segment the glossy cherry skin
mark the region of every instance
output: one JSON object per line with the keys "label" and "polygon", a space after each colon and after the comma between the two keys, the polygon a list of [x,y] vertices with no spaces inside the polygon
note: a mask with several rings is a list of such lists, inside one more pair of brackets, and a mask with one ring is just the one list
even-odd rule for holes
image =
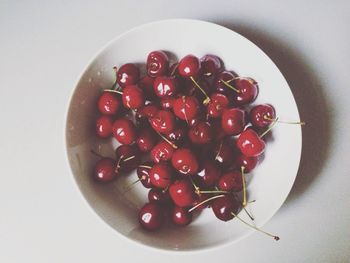
{"label": "glossy cherry skin", "polygon": [[151,155],[150,153],[152,160],[156,163],[158,163],[162,161],[166,161],[171,160],[171,158],[174,152],[174,148],[167,142],[163,140],[162,139],[151,151]]}
{"label": "glossy cherry skin", "polygon": [[120,96],[121,95],[110,92],[105,91],[105,92],[101,93],[103,94],[99,97],[98,102],[98,109],[100,112],[101,113],[107,115],[115,115],[119,110],[121,105]]}
{"label": "glossy cherry skin", "polygon": [[130,85],[125,87],[123,92],[122,99],[124,107],[128,108],[129,109],[137,109],[141,107],[145,104],[145,97],[143,91],[136,85]]}
{"label": "glossy cherry skin", "polygon": [[226,95],[219,93],[215,93],[210,96],[210,101],[208,105],[207,106],[207,113],[209,117],[213,118],[217,118],[221,117],[222,113],[223,113],[224,109],[228,108],[229,104],[229,101]]}
{"label": "glossy cherry skin", "polygon": [[161,204],[155,202],[151,202],[146,204],[140,209],[138,217],[140,225],[145,229],[151,231],[157,230],[157,229],[161,228],[165,220],[165,216]]}
{"label": "glossy cherry skin", "polygon": [[165,134],[169,133],[173,131],[175,127],[175,118],[173,114],[169,111],[163,110],[159,110],[154,116],[149,119],[151,125],[154,130],[160,133]]}
{"label": "glossy cherry skin", "polygon": [[227,167],[231,165],[234,158],[234,148],[230,141],[226,140],[222,140],[217,142],[216,142],[213,148],[214,158],[214,160],[223,166],[223,167]]}
{"label": "glossy cherry skin", "polygon": [[198,113],[199,109],[199,104],[197,99],[193,96],[182,96],[173,101],[173,110],[175,115],[182,120],[188,121],[195,118]]}
{"label": "glossy cherry skin", "polygon": [[169,188],[169,193],[172,200],[175,204],[176,205],[180,207],[191,207],[195,200],[195,196],[193,187],[190,181],[186,179],[181,179],[172,183]]}
{"label": "glossy cherry skin", "polygon": [[220,179],[219,180],[217,186],[220,190],[227,191],[231,191],[238,192],[242,190],[243,189],[243,185],[241,172],[235,171],[231,171],[224,173]]}
{"label": "glossy cherry skin", "polygon": [[116,154],[117,163],[120,166],[116,169],[122,172],[128,173],[137,168],[137,167],[141,162],[141,156],[140,152],[136,146],[134,145],[121,145],[116,148],[115,154]]}
{"label": "glossy cherry skin", "polygon": [[131,144],[136,140],[136,131],[135,126],[132,121],[122,118],[117,120],[113,123],[112,132],[113,130],[113,136],[122,144],[130,145]]}
{"label": "glossy cherry skin", "polygon": [[251,122],[253,126],[260,128],[264,128],[270,125],[276,117],[276,115],[275,110],[273,106],[269,104],[262,104],[254,106],[250,111],[249,114],[250,123]]}
{"label": "glossy cherry skin", "polygon": [[217,75],[219,72],[223,70],[223,64],[221,60],[218,56],[210,54],[206,54],[208,55],[203,56],[200,60],[202,71],[202,75],[209,77]]}
{"label": "glossy cherry skin", "polygon": [[173,172],[171,168],[167,163],[163,162],[161,163],[155,164],[150,171],[149,174],[151,181],[152,185],[158,188],[163,189],[169,187],[172,181],[172,174]]}
{"label": "glossy cherry skin", "polygon": [[112,130],[113,122],[110,116],[102,115],[96,121],[96,133],[99,137],[103,138],[107,138],[111,136],[112,134]]}
{"label": "glossy cherry skin", "polygon": [[131,85],[136,85],[140,78],[140,73],[139,69],[135,64],[131,63],[127,63],[127,64],[122,65],[117,72],[117,78],[116,80],[118,84],[122,87],[125,87]]}
{"label": "glossy cherry skin", "polygon": [[228,221],[234,218],[234,215],[231,213],[237,214],[239,211],[241,206],[237,199],[232,194],[228,194],[223,197],[212,200],[211,205],[212,209],[214,213],[217,218],[223,221]]}
{"label": "glossy cherry skin", "polygon": [[96,164],[94,170],[94,174],[93,176],[96,181],[100,182],[105,183],[109,182],[113,180],[117,177],[116,165],[116,161],[110,158],[101,158]]}
{"label": "glossy cherry skin", "polygon": [[167,134],[166,135],[167,138],[176,144],[183,141],[183,140],[187,134],[187,128],[183,125],[179,125],[171,132]]}
{"label": "glossy cherry skin", "polygon": [[136,141],[137,145],[142,152],[148,152],[152,150],[157,141],[157,135],[151,128],[151,127],[144,125],[146,126],[141,127],[141,129],[138,134]]}
{"label": "glossy cherry skin", "polygon": [[245,126],[245,112],[242,110],[238,108],[232,108],[228,109],[225,109],[223,112],[221,122],[222,128],[226,134],[231,135],[236,135],[240,134],[243,130]]}
{"label": "glossy cherry skin", "polygon": [[241,152],[245,155],[249,157],[255,157],[260,155],[264,152],[265,148],[265,143],[253,129],[246,129],[246,130],[242,132],[239,136],[237,141],[237,145]]}
{"label": "glossy cherry skin", "polygon": [[211,125],[207,122],[201,122],[196,125],[190,128],[188,134],[188,136],[193,143],[196,144],[204,144],[208,143],[212,140],[213,134],[211,129]]}
{"label": "glossy cherry skin", "polygon": [[182,207],[174,206],[171,212],[171,220],[175,225],[180,226],[185,226],[191,223],[192,221],[192,213],[188,212],[188,209]]}
{"label": "glossy cherry skin", "polygon": [[[189,96],[194,96],[199,100],[201,101],[206,98],[203,93],[199,90],[196,84],[190,79],[185,79],[184,86],[185,89],[183,91],[184,95]],[[196,81],[203,90],[209,95],[212,93],[212,87],[207,80],[208,79],[197,79]]]}
{"label": "glossy cherry skin", "polygon": [[177,85],[176,78],[173,76],[167,77],[169,76],[160,76],[155,79],[153,87],[154,88],[154,92],[157,96],[161,98],[167,96],[173,96],[176,94],[178,87],[177,89]]}
{"label": "glossy cherry skin", "polygon": [[154,164],[150,162],[146,162],[137,167],[137,175],[140,180],[140,181],[145,188],[152,188],[153,186],[150,179],[149,175],[149,171],[150,171]]}
{"label": "glossy cherry skin", "polygon": [[247,173],[251,172],[256,166],[258,162],[258,157],[249,157],[242,154],[241,154],[235,158],[235,165],[236,169],[241,170],[241,167],[244,167],[244,172]]}
{"label": "glossy cherry skin", "polygon": [[197,76],[201,68],[201,65],[199,59],[195,56],[190,54],[184,57],[179,61],[178,70],[179,74],[184,77],[188,78]]}
{"label": "glossy cherry skin", "polygon": [[162,98],[161,97],[160,104],[162,108],[163,109],[168,110],[172,109],[174,100],[175,100],[175,98],[171,96],[167,96]]}
{"label": "glossy cherry skin", "polygon": [[184,148],[181,148],[176,150],[173,154],[171,161],[174,168],[182,174],[187,175],[195,175],[199,168],[199,165],[196,157],[192,151],[188,149]]}
{"label": "glossy cherry skin", "polygon": [[253,102],[256,98],[258,94],[258,87],[257,83],[253,80],[248,78],[244,78],[240,79],[237,79],[233,81],[234,87],[240,91],[236,92],[233,99],[236,105],[246,105]]}
{"label": "glossy cherry skin", "polygon": [[169,200],[170,196],[169,196],[168,192],[164,192],[164,190],[158,189],[152,188],[154,189],[150,189],[148,193],[148,198],[149,202],[157,202],[161,204],[165,204],[170,201]]}
{"label": "glossy cherry skin", "polygon": [[216,141],[220,141],[226,137],[227,135],[223,130],[221,124],[221,120],[219,119],[212,119],[210,123],[211,123],[212,131],[213,135],[214,133],[213,140]]}
{"label": "glossy cherry skin", "polygon": [[[193,207],[212,197],[212,194],[199,194],[201,195],[196,195],[195,197],[195,201],[193,202],[192,207]],[[207,202],[202,204],[197,207],[196,207],[195,211],[200,211],[208,207],[210,203],[211,202]]]}
{"label": "glossy cherry skin", "polygon": [[234,86],[232,81],[235,77],[234,73],[225,70],[219,73],[214,81],[214,88],[217,93],[225,94],[228,98],[230,100],[232,100],[233,97],[236,92],[225,85],[222,81],[223,80]]}
{"label": "glossy cherry skin", "polygon": [[157,97],[156,96],[153,89],[154,82],[154,78],[151,77],[147,75],[140,79],[140,80],[137,84],[144,94],[146,99],[153,100]]}
{"label": "glossy cherry skin", "polygon": [[215,162],[211,160],[207,159],[208,160],[203,161],[203,163],[200,170],[197,173],[197,175],[202,185],[209,187],[210,187],[214,186],[219,179],[221,175],[221,170]]}
{"label": "glossy cherry skin", "polygon": [[165,75],[167,74],[169,67],[169,59],[166,53],[162,51],[158,50],[156,51],[152,51],[152,52],[148,54],[146,65],[147,74],[151,77],[155,77]]}
{"label": "glossy cherry skin", "polygon": [[153,104],[148,104],[150,105],[146,105],[138,109],[136,113],[136,118],[139,119],[148,119],[154,117],[159,110],[159,107]]}

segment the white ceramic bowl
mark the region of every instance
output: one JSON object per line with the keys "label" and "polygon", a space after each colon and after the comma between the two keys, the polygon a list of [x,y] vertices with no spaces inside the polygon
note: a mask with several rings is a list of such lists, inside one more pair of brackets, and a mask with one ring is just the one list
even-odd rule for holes
{"label": "white ceramic bowl", "polygon": [[[94,122],[97,115],[96,102],[101,90],[110,87],[114,81],[113,65],[119,66],[127,62],[144,63],[148,53],[154,50],[163,50],[171,52],[179,58],[187,54],[194,54],[200,57],[205,54],[215,54],[222,58],[227,69],[233,70],[240,75],[253,77],[259,83],[260,91],[258,98],[254,104],[269,102],[275,107],[279,117],[289,120],[299,120],[299,115],[295,101],[286,81],[274,63],[254,44],[242,36],[224,27],[203,21],[176,19],[156,22],[137,27],[115,38],[100,51],[86,68],[78,81],[71,99],[67,117],[66,132],[68,158],[75,179],[86,200],[97,214],[118,233],[136,242],[152,247],[167,250],[191,251],[211,248],[237,241],[254,231],[235,219],[228,222],[223,222],[216,219],[211,210],[207,209],[188,226],[183,228],[168,226],[157,232],[146,232],[140,228],[137,217],[138,209],[147,201],[147,191],[139,184],[126,194],[123,194],[125,186],[137,178],[136,174],[120,178],[110,185],[100,185],[93,182],[90,177],[97,158],[90,153],[91,148],[105,155],[113,156],[116,144],[114,140],[100,140],[94,133]],[[255,218],[255,224],[261,227],[274,215],[284,202],[293,184],[297,173],[301,151],[301,128],[297,125],[281,125],[274,126],[272,139],[267,145],[264,161],[248,176],[249,199],[257,201],[249,205],[249,209]],[[249,218],[242,212],[241,217],[249,222]]]}

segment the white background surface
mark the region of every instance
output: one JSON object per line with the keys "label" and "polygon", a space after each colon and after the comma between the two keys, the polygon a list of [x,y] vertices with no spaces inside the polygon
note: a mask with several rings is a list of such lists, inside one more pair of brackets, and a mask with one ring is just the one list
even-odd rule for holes
{"label": "white background surface", "polygon": [[[0,114],[1,118],[0,141],[1,178],[0,187],[0,262],[118,262],[123,260],[151,262],[350,262],[350,177],[349,173],[350,133],[349,101],[350,36],[348,27],[350,23],[350,6],[348,1],[219,1],[96,1],[92,4],[85,1],[0,1]],[[281,241],[274,242],[262,235],[255,234],[234,245],[210,251],[186,255],[167,254],[138,246],[120,237],[98,218],[83,199],[76,187],[66,161],[64,146],[64,119],[68,100],[78,75],[98,49],[115,36],[132,27],[151,21],[176,17],[197,18],[225,25],[242,34],[262,48],[275,62],[287,79],[297,100],[301,116],[308,124],[303,131],[303,156],[297,180],[287,201],[264,229],[280,234]]]}

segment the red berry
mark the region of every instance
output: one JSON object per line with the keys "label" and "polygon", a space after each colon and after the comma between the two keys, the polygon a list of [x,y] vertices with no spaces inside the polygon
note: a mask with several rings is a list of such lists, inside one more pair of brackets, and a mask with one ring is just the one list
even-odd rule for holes
{"label": "red berry", "polygon": [[188,121],[195,118],[198,112],[199,108],[199,104],[197,99],[193,96],[182,96],[173,101],[173,110],[175,115],[180,119]]}
{"label": "red berry", "polygon": [[219,118],[222,114],[225,108],[226,109],[228,107],[229,103],[229,101],[226,95],[219,93],[215,93],[210,96],[210,101],[207,107],[207,113],[209,117],[214,118]]}
{"label": "red berry", "polygon": [[167,163],[163,162],[161,163],[155,164],[150,171],[149,174],[151,181],[152,185],[158,188],[164,189],[170,186],[172,179],[172,173],[173,173],[171,168]]}
{"label": "red berry", "polygon": [[198,58],[196,56],[192,55],[188,55],[184,57],[179,61],[178,71],[181,76],[189,78],[190,77],[192,77],[197,76],[200,70],[200,62]]}
{"label": "red berry", "polygon": [[140,181],[145,188],[149,188],[153,187],[153,186],[150,179],[149,174],[150,169],[152,168],[153,164],[149,162],[147,162],[140,165],[137,168],[137,175],[140,180]]}
{"label": "red berry", "polygon": [[147,75],[142,78],[141,79],[137,84],[141,90],[142,90],[144,94],[146,99],[149,100],[153,100],[157,97],[156,96],[154,93],[153,86],[154,82],[154,78],[150,77]]}
{"label": "red berry", "polygon": [[215,144],[213,148],[214,158],[215,161],[219,163],[224,167],[227,167],[231,165],[234,158],[234,148],[230,141],[228,140],[222,140],[215,143]]}
{"label": "red berry", "polygon": [[137,168],[141,161],[141,156],[139,151],[137,147],[133,145],[122,145],[118,146],[115,152],[118,166],[117,169],[121,171],[121,172],[128,173]]}
{"label": "red berry", "polygon": [[240,154],[235,160],[235,165],[236,169],[241,169],[241,167],[244,167],[244,171],[245,173],[249,173],[251,171],[256,167],[258,160],[258,158],[254,156],[255,157],[249,157],[242,154]]}
{"label": "red berry", "polygon": [[138,215],[140,225],[145,229],[151,231],[153,231],[159,229],[163,224],[165,220],[165,218],[164,214],[162,210],[162,206],[158,203],[152,202],[153,203],[148,203],[143,206],[139,212],[139,217]]}
{"label": "red berry", "polygon": [[224,173],[220,179],[219,180],[218,185],[217,185],[220,190],[227,191],[231,191],[238,192],[242,190],[243,189],[243,185],[241,172],[235,171],[230,171],[225,173]]}
{"label": "red berry", "polygon": [[154,92],[158,97],[162,98],[166,96],[171,96],[175,95],[177,91],[177,87],[176,78],[173,76],[167,77],[169,76],[160,76],[155,79],[153,87],[154,88]]}
{"label": "red berry", "polygon": [[221,170],[214,161],[210,160],[204,160],[201,168],[197,173],[198,179],[200,180],[201,184],[207,187],[211,187],[214,186],[219,179],[221,175]]}
{"label": "red berry", "polygon": [[129,85],[124,88],[123,94],[122,96],[123,104],[126,108],[131,109],[137,109],[143,106],[145,102],[145,100],[143,92],[137,85]]}
{"label": "red berry", "polygon": [[222,127],[225,133],[229,135],[237,135],[242,132],[245,126],[245,113],[243,110],[236,108],[232,108],[230,109],[225,109],[223,112],[221,122]]}
{"label": "red berry", "polygon": [[148,193],[148,198],[149,202],[157,202],[161,204],[166,204],[169,200],[170,196],[169,198],[168,192],[166,192],[162,190],[153,188],[154,189],[150,189]]}
{"label": "red berry", "polygon": [[159,110],[154,116],[150,118],[150,123],[154,130],[160,133],[165,134],[169,133],[173,131],[175,127],[175,120],[174,116],[171,112],[163,110]]}
{"label": "red berry", "polygon": [[192,219],[192,214],[185,208],[176,206],[172,209],[171,214],[171,219],[174,224],[180,226],[185,226],[191,223]]}
{"label": "red berry", "polygon": [[131,144],[135,141],[136,137],[136,133],[135,126],[131,121],[127,119],[122,118],[117,120],[113,123],[112,132],[113,130],[113,136],[122,144],[127,144],[127,145]]}
{"label": "red berry", "polygon": [[203,76],[207,77],[216,76],[219,72],[223,70],[223,64],[221,60],[218,56],[209,54],[207,54],[200,59],[202,71]]}
{"label": "red berry", "polygon": [[269,104],[261,104],[255,106],[251,109],[249,114],[250,120],[253,126],[260,128],[264,128],[270,125],[276,117],[276,115],[275,110],[273,106]]}
{"label": "red berry", "polygon": [[96,132],[99,137],[103,138],[107,138],[111,136],[112,134],[112,130],[113,122],[110,116],[102,115],[96,121]]}
{"label": "red berry", "polygon": [[140,73],[139,69],[136,65],[131,63],[127,63],[127,64],[122,65],[117,72],[117,83],[122,87],[128,86],[130,85],[134,85],[138,82],[140,77]]}
{"label": "red berry", "polygon": [[258,94],[258,87],[257,83],[253,80],[249,78],[240,78],[242,79],[238,79],[234,80],[234,87],[239,90],[239,92],[235,92],[234,101],[237,105],[245,105],[253,102],[256,98]]}
{"label": "red berry", "polygon": [[213,200],[212,199],[211,206],[214,213],[217,218],[223,221],[228,221],[234,218],[234,215],[231,213],[237,214],[240,208],[240,204],[232,194],[228,194],[223,197],[217,198]]}
{"label": "red berry", "polygon": [[168,110],[172,109],[174,100],[175,100],[174,97],[168,96],[161,98],[160,103],[161,107],[166,110]]}
{"label": "red berry", "polygon": [[192,184],[186,179],[182,179],[176,181],[170,185],[169,189],[169,193],[171,198],[176,205],[180,207],[187,207],[192,206],[195,200],[194,192]]}
{"label": "red berry", "polygon": [[211,125],[207,122],[201,122],[196,125],[190,128],[188,135],[191,141],[195,144],[204,144],[208,143],[212,140],[213,134],[212,135]]}
{"label": "red berry", "polygon": [[245,155],[249,157],[255,157],[261,155],[264,151],[265,147],[265,143],[253,129],[246,129],[246,130],[242,132],[238,138],[237,143],[237,145],[241,152]]}
{"label": "red berry", "polygon": [[146,65],[147,74],[152,77],[162,76],[167,74],[169,66],[169,61],[168,57],[165,52],[161,51],[154,51],[148,54]]}
{"label": "red berry", "polygon": [[187,175],[193,175],[197,172],[199,167],[197,159],[193,152],[188,149],[184,148],[180,148],[182,149],[177,149],[173,154],[171,161],[174,168],[181,173]]}
{"label": "red berry", "polygon": [[119,111],[120,107],[120,99],[119,97],[120,95],[110,92],[104,91],[106,92],[103,92],[98,101],[98,107],[99,111],[103,114],[109,115],[113,115],[117,113]]}
{"label": "red berry", "polygon": [[136,142],[139,148],[142,152],[148,152],[152,150],[157,141],[157,136],[153,130],[148,126],[143,126],[139,132]]}
{"label": "red berry", "polygon": [[168,142],[164,141],[160,141],[151,151],[151,156],[152,160],[156,163],[158,163],[162,161],[166,161],[170,160],[174,152],[174,148]]}
{"label": "red berry", "polygon": [[105,183],[109,182],[113,180],[117,177],[116,168],[116,161],[110,158],[101,158],[96,164],[94,170],[94,179],[99,182]]}

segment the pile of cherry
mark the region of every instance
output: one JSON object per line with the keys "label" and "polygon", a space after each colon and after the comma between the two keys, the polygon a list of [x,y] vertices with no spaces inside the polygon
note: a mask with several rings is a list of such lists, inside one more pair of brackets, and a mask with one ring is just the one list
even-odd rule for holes
{"label": "pile of cherry", "polygon": [[265,150],[264,135],[270,130],[277,120],[273,106],[266,104],[251,106],[258,94],[258,83],[249,77],[241,77],[231,71],[225,70],[222,60],[214,55],[205,55],[200,59],[193,55],[184,56],[178,63],[170,64],[167,54],[161,51],[153,51],[147,57],[146,68],[147,74],[141,78],[139,68],[133,63],[124,64],[119,69],[115,68],[116,74],[116,82],[111,89],[104,90],[98,100],[98,109],[101,115],[96,122],[96,134],[104,139],[112,136],[121,144],[116,150],[116,159],[102,157],[95,166],[94,177],[96,181],[106,183],[112,181],[122,174],[127,174],[136,169],[139,180],[145,188],[149,188],[148,201],[139,211],[139,221],[142,227],[148,230],[160,229],[165,220],[170,220],[176,225],[188,225],[192,220],[192,214],[210,206],[218,220],[228,221],[236,217],[244,223],[258,230],[256,227],[242,220],[237,214],[247,206],[245,174],[251,172],[258,163],[258,158]]}

